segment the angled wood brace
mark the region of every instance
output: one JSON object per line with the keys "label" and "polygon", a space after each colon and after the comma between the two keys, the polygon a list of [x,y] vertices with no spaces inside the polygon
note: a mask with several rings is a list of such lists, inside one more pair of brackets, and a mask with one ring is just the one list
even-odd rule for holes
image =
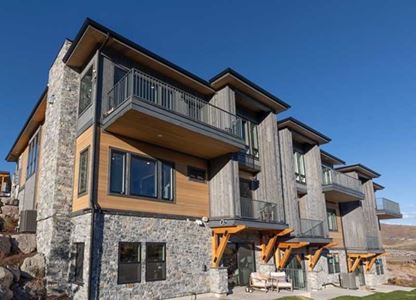
{"label": "angled wood brace", "polygon": [[[287,264],[292,253],[292,250],[295,249],[301,248],[306,246],[309,245],[309,242],[281,242],[283,243],[278,243],[278,245],[275,254],[276,267],[280,270],[284,268]],[[282,249],[284,249],[283,256],[282,253]]]}
{"label": "angled wood brace", "polygon": [[315,251],[313,254],[309,254],[309,270],[312,272],[317,263],[318,262],[323,250],[326,249],[334,247],[338,243],[333,242],[331,243],[330,243],[323,245],[317,249]]}
{"label": "angled wood brace", "polygon": [[361,261],[362,260],[371,257],[375,255],[374,253],[349,253],[351,254],[347,254],[348,267],[348,271],[351,272],[355,272],[359,265]]}
{"label": "angled wood brace", "polygon": [[216,228],[212,229],[212,257],[211,266],[214,268],[218,268],[224,252],[231,235],[240,232],[247,227],[244,225],[239,225],[235,226]]}
{"label": "angled wood brace", "polygon": [[[276,233],[276,232],[269,236],[268,239],[267,243],[262,243],[260,247],[261,247],[261,258],[263,262],[263,263],[267,263],[270,259],[272,256],[275,249],[276,244],[278,237],[283,236],[289,234],[294,230],[290,228],[286,228]],[[264,235],[263,238],[264,240]]]}
{"label": "angled wood brace", "polygon": [[386,254],[387,253],[379,253],[381,254],[377,254],[370,258],[366,260],[365,264],[366,270],[367,272],[371,270],[372,267],[378,258]]}

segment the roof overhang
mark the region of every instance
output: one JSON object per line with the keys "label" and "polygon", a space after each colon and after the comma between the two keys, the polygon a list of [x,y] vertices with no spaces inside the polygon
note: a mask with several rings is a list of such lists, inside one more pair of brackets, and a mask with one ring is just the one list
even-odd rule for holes
{"label": "roof overhang", "polygon": [[337,157],[323,150],[321,150],[321,158],[322,162],[328,163],[332,165],[345,165],[345,161],[344,161]]}
{"label": "roof overhang", "polygon": [[87,64],[91,58],[100,47],[105,46],[105,49],[111,50],[119,53],[137,63],[155,71],[176,81],[181,84],[194,90],[203,95],[213,95],[215,92],[208,82],[174,64],[137,44],[100,24],[88,18],[87,18],[65,56],[63,60],[70,67],[80,72]]}
{"label": "roof overhang", "polygon": [[375,182],[373,182],[374,191],[376,191],[383,190],[385,187]]}
{"label": "roof overhang", "polygon": [[317,131],[305,124],[291,117],[278,121],[278,126],[279,130],[287,128],[291,131],[293,136],[293,140],[301,143],[316,144],[320,145],[325,144],[331,141],[330,138]]}
{"label": "roof overhang", "polygon": [[282,112],[290,108],[290,106],[277,97],[268,92],[232,69],[228,68],[223,71],[212,78],[209,81],[211,85],[215,90],[219,90],[226,86],[230,86],[253,98],[272,110],[276,113]]}
{"label": "roof overhang", "polygon": [[356,172],[359,176],[364,178],[367,179],[371,179],[380,177],[381,175],[373,170],[361,164],[356,164],[352,165],[344,166],[336,168],[336,170],[345,173],[352,172]]}
{"label": "roof overhang", "polygon": [[46,105],[47,101],[47,93],[48,89],[46,87],[39,99],[16,139],[14,143],[6,157],[6,161],[13,162],[17,161],[20,155],[24,150],[34,132],[36,131],[40,124],[42,124],[45,118]]}

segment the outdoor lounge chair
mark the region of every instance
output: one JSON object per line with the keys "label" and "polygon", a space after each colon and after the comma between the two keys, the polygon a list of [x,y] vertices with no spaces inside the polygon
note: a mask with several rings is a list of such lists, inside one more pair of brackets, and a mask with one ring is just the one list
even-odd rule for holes
{"label": "outdoor lounge chair", "polygon": [[254,272],[250,274],[249,286],[246,288],[246,292],[250,292],[250,293],[254,291],[254,289],[261,290],[265,291],[266,293],[272,288],[272,284],[270,281],[270,276],[267,274],[256,272]]}
{"label": "outdoor lounge chair", "polygon": [[272,285],[272,287],[277,289],[278,292],[282,289],[284,288],[289,289],[292,291],[293,291],[293,286],[291,280],[287,280],[286,273],[284,272],[271,272],[270,274],[270,278]]}

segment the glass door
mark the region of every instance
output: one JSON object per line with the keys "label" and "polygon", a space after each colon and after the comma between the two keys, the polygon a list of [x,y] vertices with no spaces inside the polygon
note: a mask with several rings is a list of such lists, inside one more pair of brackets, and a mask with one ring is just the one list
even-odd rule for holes
{"label": "glass door", "polygon": [[299,255],[292,255],[289,262],[284,270],[288,278],[292,281],[293,287],[295,289],[305,289],[306,287],[306,278],[304,261],[301,254],[297,254]]}
{"label": "glass door", "polygon": [[239,279],[239,284],[240,286],[244,286],[248,285],[251,272],[255,272],[255,263],[254,248],[253,244],[245,243],[242,244],[238,244],[237,257],[238,261]]}
{"label": "glass door", "polygon": [[356,270],[355,273],[356,277],[358,277],[359,282],[360,286],[364,286],[365,285],[365,281],[364,268],[362,263],[361,262],[359,266]]}

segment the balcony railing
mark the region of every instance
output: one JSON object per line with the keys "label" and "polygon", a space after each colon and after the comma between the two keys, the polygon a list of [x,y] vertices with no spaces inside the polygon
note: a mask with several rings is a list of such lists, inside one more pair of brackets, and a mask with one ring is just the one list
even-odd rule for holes
{"label": "balcony railing", "polygon": [[379,240],[377,236],[366,236],[367,248],[367,250],[376,250],[380,249]]}
{"label": "balcony railing", "polygon": [[132,69],[118,82],[114,86],[108,93],[108,100],[105,115],[107,116],[110,114],[125,101],[132,97],[136,99],[159,107],[167,110],[171,112],[226,132],[229,134],[242,139],[242,120],[237,116],[211,104],[206,101],[175,87],[143,72],[136,69]]}
{"label": "balcony railing", "polygon": [[363,189],[361,181],[353,177],[348,175],[323,166],[322,169],[322,175],[323,185],[335,185],[351,189],[355,191],[363,193]]}
{"label": "balcony railing", "polygon": [[325,237],[323,223],[323,221],[310,219],[301,219],[301,225],[299,237]]}
{"label": "balcony railing", "polygon": [[276,204],[264,201],[254,200],[247,198],[242,197],[240,200],[240,204],[241,212],[240,217],[242,218],[265,222],[270,223],[284,223],[284,219],[278,213]]}
{"label": "balcony railing", "polygon": [[246,168],[253,171],[260,171],[261,168],[260,165],[259,159],[255,156],[251,154],[247,154],[244,149],[243,151],[238,152],[233,155],[233,159]]}
{"label": "balcony railing", "polygon": [[385,198],[377,198],[376,203],[376,208],[378,212],[387,213],[385,214],[399,215],[401,214],[400,207],[399,203],[393,201]]}

